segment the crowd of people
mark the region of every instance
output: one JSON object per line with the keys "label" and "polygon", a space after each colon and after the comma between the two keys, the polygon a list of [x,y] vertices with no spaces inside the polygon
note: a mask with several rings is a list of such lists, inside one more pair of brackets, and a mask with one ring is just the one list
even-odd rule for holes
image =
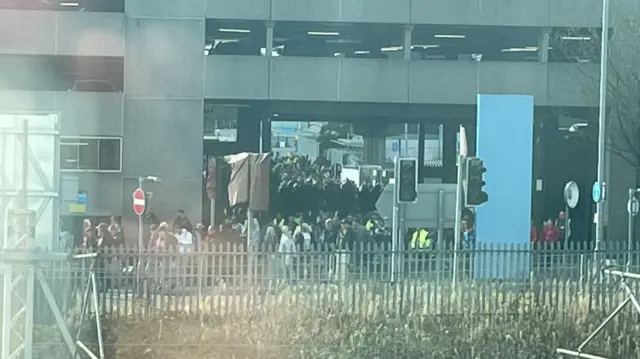
{"label": "crowd of people", "polygon": [[[252,213],[254,222],[249,225],[246,206],[226,209],[224,219],[220,225],[206,227],[201,220],[193,224],[183,211],[178,211],[172,221],[162,221],[152,212],[145,214],[145,240],[142,244],[146,249],[161,250],[174,249],[181,252],[188,252],[214,244],[225,244],[250,245],[255,251],[283,251],[289,237],[293,240],[297,251],[329,250],[338,248],[351,249],[357,246],[390,245],[391,237],[390,230],[375,210],[375,204],[382,190],[382,184],[363,181],[359,187],[352,181],[341,181],[339,168],[320,157],[313,161],[301,156],[280,157],[272,163],[270,194],[270,208],[268,212]],[[107,248],[139,244],[126,241],[123,229],[116,217],[112,217],[109,223],[92,223],[88,219],[83,222],[82,239],[74,244],[86,248]]]}
{"label": "crowd of people", "polygon": [[[270,193],[270,211],[248,213],[246,205],[227,209],[222,224],[205,226],[201,220],[194,223],[179,209],[171,221],[163,221],[152,212],[145,214],[145,235],[142,243],[127,243],[123,228],[116,217],[111,217],[109,223],[93,223],[88,219],[84,221],[81,240],[74,243],[87,250],[98,250],[128,246],[143,247],[147,252],[169,251],[181,253],[230,251],[278,254],[279,267],[289,277],[295,261],[299,266],[300,258],[322,257],[326,254],[329,271],[335,271],[336,261],[334,253],[349,253],[349,261],[358,267],[376,265],[374,258],[388,256],[392,247],[391,230],[375,210],[375,204],[382,190],[381,184],[364,182],[359,187],[350,181],[340,181],[339,171],[321,158],[311,162],[305,157],[291,156],[278,159],[272,165]],[[400,250],[407,252],[410,273],[424,272],[435,267],[436,248],[452,249],[455,235],[453,228],[441,232],[427,227],[407,229],[401,239]],[[568,227],[562,212],[555,221],[547,220],[539,230],[532,222],[531,240],[535,243],[560,243]],[[461,249],[473,249],[475,242],[474,213],[466,209],[463,213]],[[459,260],[463,263],[463,275],[471,275],[471,252],[465,251]],[[130,256],[129,260],[121,263],[122,267],[134,268],[137,256]],[[311,255],[294,257],[293,253]],[[116,261],[107,260],[112,265]]]}

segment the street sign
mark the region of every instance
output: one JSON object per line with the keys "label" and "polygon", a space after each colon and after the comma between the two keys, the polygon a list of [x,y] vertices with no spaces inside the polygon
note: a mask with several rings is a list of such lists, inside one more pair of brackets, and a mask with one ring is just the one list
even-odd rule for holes
{"label": "street sign", "polygon": [[602,199],[602,188],[600,182],[594,182],[592,189],[592,198],[595,203],[597,203],[601,201]]}
{"label": "street sign", "polygon": [[640,209],[640,201],[635,197],[632,198],[634,199],[628,200],[627,205],[627,210],[631,215],[635,216],[639,213]]}
{"label": "street sign", "polygon": [[139,188],[137,188],[133,193],[133,209],[135,213],[139,216],[140,216],[144,213],[146,205],[146,198],[145,194],[143,190]]}
{"label": "street sign", "polygon": [[572,209],[576,207],[578,203],[579,199],[579,189],[577,183],[573,181],[569,181],[565,186],[564,193],[564,199],[567,206]]}

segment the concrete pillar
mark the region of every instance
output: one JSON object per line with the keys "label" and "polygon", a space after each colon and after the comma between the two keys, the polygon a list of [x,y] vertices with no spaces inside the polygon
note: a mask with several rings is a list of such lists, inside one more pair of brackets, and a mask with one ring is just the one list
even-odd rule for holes
{"label": "concrete pillar", "polygon": [[363,163],[369,165],[383,165],[385,162],[387,126],[383,124],[365,124],[367,125],[356,124],[354,127],[354,132],[364,137],[363,156]]}
{"label": "concrete pillar", "polygon": [[385,146],[386,138],[382,137],[364,136],[364,163],[368,165],[383,165],[385,162]]}
{"label": "concrete pillar", "polygon": [[271,21],[267,21],[266,23],[265,21],[266,29],[266,54],[264,54],[268,57],[272,57],[274,40],[273,38],[274,34],[274,30],[275,22]]}
{"label": "concrete pillar", "polygon": [[411,60],[412,46],[412,33],[414,26],[412,25],[405,25],[404,30],[403,54],[404,60],[409,61]]}
{"label": "concrete pillar", "polygon": [[239,148],[241,152],[260,152],[260,139],[262,135],[260,128],[260,124],[261,120],[259,111],[257,109],[249,107],[238,108],[238,133],[237,137]]}
{"label": "concrete pillar", "polygon": [[[459,124],[448,122],[443,124],[442,145],[443,152],[442,156],[443,160],[443,183],[456,183],[457,167],[456,162],[457,164],[457,134],[459,130]],[[470,137],[468,133],[466,137]]]}
{"label": "concrete pillar", "polygon": [[542,28],[539,35],[538,46],[538,61],[544,63],[548,62],[548,58],[550,43],[550,28]]}
{"label": "concrete pillar", "polygon": [[426,123],[420,123],[418,127],[418,157],[417,155],[418,163],[418,183],[424,183],[424,168],[425,160],[424,155],[425,149]]}
{"label": "concrete pillar", "polygon": [[[205,57],[203,53],[205,38],[205,0],[190,0],[191,6],[184,6],[182,2],[161,2],[150,0],[127,0],[125,12],[124,115],[123,175],[125,179],[123,190],[129,194],[137,185],[136,177],[152,175],[162,178],[162,184],[144,184],[153,193],[152,210],[161,218],[171,218],[176,210],[182,208],[193,221],[202,219],[203,124],[204,118],[204,75]],[[123,211],[126,221],[134,219],[129,202],[125,201]]]}
{"label": "concrete pillar", "polygon": [[271,152],[272,147],[271,146],[271,119],[266,117],[262,119],[262,134],[261,132],[262,140],[262,146],[261,150],[263,153],[270,152]]}

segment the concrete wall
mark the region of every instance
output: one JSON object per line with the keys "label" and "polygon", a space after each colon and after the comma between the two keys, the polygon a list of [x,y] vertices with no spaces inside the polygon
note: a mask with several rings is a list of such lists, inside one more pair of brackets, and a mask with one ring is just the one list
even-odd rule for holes
{"label": "concrete wall", "polygon": [[[2,92],[0,96],[0,112],[59,112],[61,121],[61,136],[123,136],[123,95],[119,93],[61,92],[53,92],[40,91],[36,92]],[[79,190],[87,191],[89,197],[87,213],[99,215],[117,214],[121,212],[123,199],[122,188],[122,175],[118,173],[63,172],[60,178],[71,178],[77,181]],[[60,214],[64,215],[68,213],[68,208],[62,205]]]}
{"label": "concrete wall", "polygon": [[207,17],[222,19],[243,19],[289,21],[343,22],[378,22],[410,24],[450,24],[547,27],[552,26],[587,27],[600,25],[601,0],[452,0],[448,1],[434,0],[327,0],[323,1],[311,0],[207,0]]}
{"label": "concrete wall", "polygon": [[83,12],[24,11],[16,10],[0,10],[0,54],[70,55],[81,56],[109,56],[120,57],[124,56],[125,14],[111,13]]}
{"label": "concrete wall", "polygon": [[[0,11],[0,52],[16,54],[45,54],[115,56],[124,57],[124,93],[42,92],[16,92],[2,93],[0,97],[0,111],[60,111],[62,135],[104,135],[123,136],[123,173],[101,173],[65,172],[64,175],[78,180],[79,189],[87,191],[89,195],[87,213],[92,215],[123,214],[126,220],[134,218],[131,208],[131,193],[137,186],[137,176],[155,175],[162,178],[163,184],[147,184],[145,188],[154,193],[150,208],[164,219],[169,220],[177,209],[183,209],[193,218],[201,218],[202,157],[204,61],[203,50],[205,27],[205,0],[164,3],[129,0],[125,14],[114,14],[74,12]],[[15,28],[24,28],[24,23],[35,24],[30,31],[16,32]]]}
{"label": "concrete wall", "polygon": [[130,192],[137,186],[137,176],[155,175],[162,178],[162,184],[148,184],[154,193],[151,209],[164,219],[169,219],[177,209],[183,209],[192,218],[201,219],[203,131],[203,72],[204,66],[203,45],[205,41],[204,0],[197,1],[163,2],[144,0],[129,0],[126,5],[126,52],[124,70],[125,83],[124,120],[124,157],[123,169],[124,213],[132,217]]}
{"label": "concrete wall", "polygon": [[221,99],[286,100],[407,103],[430,104],[476,104],[476,92],[503,94],[534,94],[536,106],[592,106],[597,104],[597,97],[585,92],[583,82],[598,77],[598,66],[590,64],[520,62],[482,62],[446,61],[419,61],[415,62],[367,59],[282,57],[269,59],[264,57],[213,55],[206,57],[205,80],[205,97]]}

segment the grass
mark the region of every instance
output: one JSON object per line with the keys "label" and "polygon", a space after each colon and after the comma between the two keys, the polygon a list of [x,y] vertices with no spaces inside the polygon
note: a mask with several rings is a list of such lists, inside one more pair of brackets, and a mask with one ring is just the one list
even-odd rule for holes
{"label": "grass", "polygon": [[[540,359],[559,358],[554,349],[561,347],[575,349],[609,312],[603,309],[614,308],[624,296],[612,290],[604,291],[597,298],[568,282],[549,282],[554,291],[528,287],[507,288],[504,284],[469,282],[454,289],[449,286],[424,287],[422,283],[408,283],[399,285],[379,284],[359,284],[288,287],[268,295],[256,292],[233,295],[222,293],[205,293],[199,298],[190,298],[190,305],[149,308],[149,303],[131,302],[131,313],[118,312],[113,314],[130,314],[120,318],[114,315],[104,321],[108,358],[191,359],[209,358],[260,359],[282,358],[303,359],[413,358],[446,359]],[[588,347],[590,353],[625,359],[640,358],[637,341],[640,336],[640,326],[637,316],[628,309]],[[86,339],[94,337],[88,328]],[[591,308],[597,302],[597,310]]]}

